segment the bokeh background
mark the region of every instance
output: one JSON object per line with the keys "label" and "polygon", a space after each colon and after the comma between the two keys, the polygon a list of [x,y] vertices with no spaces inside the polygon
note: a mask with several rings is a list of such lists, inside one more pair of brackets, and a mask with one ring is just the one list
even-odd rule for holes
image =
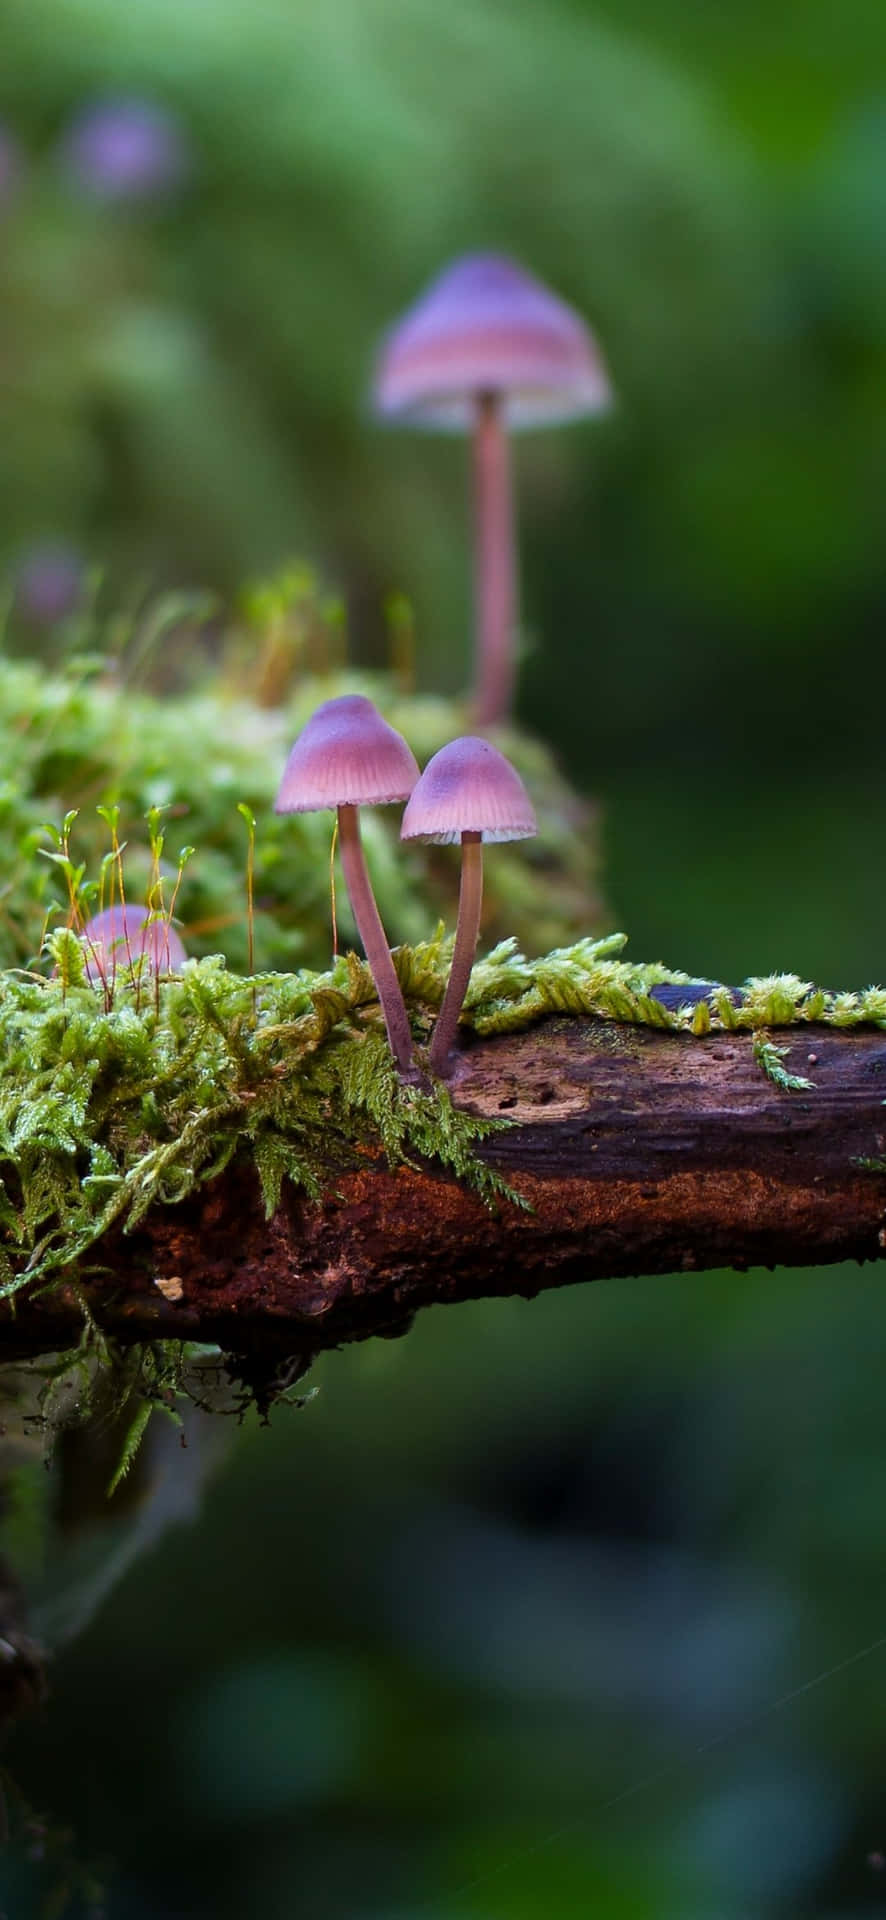
{"label": "bokeh background", "polygon": [[[619,400],[605,420],[522,439],[518,452],[525,643],[518,710],[602,811],[606,893],[637,954],[729,980],[783,966],[834,987],[886,976],[882,743],[886,669],[886,17],[874,0],[719,8],[677,0],[190,0],[2,0],[0,87],[0,544],[8,652],[57,662],[68,616],[88,599],[108,613],[151,588],[214,594],[221,625],[248,581],[302,558],[343,598],[352,661],[390,665],[389,594],[411,602],[418,687],[451,694],[467,680],[469,565],[462,444],[378,428],[366,399],[378,333],[451,255],[478,246],[511,251],[585,312],[601,340]],[[426,1314],[406,1339],[327,1357],[304,1409],[154,1445],[115,1520],[71,1525],[62,1575],[38,1525],[18,1527],[24,1573],[58,1649],[48,1707],[6,1746],[10,1783],[48,1823],[3,1867],[8,1920],[30,1920],[59,1887],[72,1916],[290,1920],[584,1920],[736,1920],[816,1915],[857,1920],[886,1906],[885,1305],[876,1271],[832,1270],[642,1280]]]}

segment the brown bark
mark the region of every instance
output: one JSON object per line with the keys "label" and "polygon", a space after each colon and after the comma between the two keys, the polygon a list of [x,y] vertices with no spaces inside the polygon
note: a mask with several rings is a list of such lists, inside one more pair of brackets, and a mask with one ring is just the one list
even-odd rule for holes
{"label": "brown bark", "polygon": [[[264,1219],[254,1172],[245,1161],[180,1205],[156,1208],[130,1236],[113,1232],[94,1252],[107,1271],[89,1278],[84,1289],[101,1327],[125,1340],[168,1336],[217,1341],[230,1352],[306,1353],[347,1340],[402,1331],[419,1306],[494,1295],[533,1295],[545,1288],[603,1277],[758,1264],[811,1264],[882,1258],[886,1249],[886,1177],[859,1166],[860,1158],[886,1155],[886,1035],[877,1030],[838,1031],[805,1025],[781,1033],[786,1068],[815,1082],[812,1091],[790,1092],[774,1087],[754,1061],[750,1035],[717,1033],[703,1040],[587,1019],[557,1018],[515,1036],[476,1043],[467,1051],[451,1085],[456,1105],[514,1123],[479,1149],[531,1206],[527,1212],[504,1200],[494,1209],[433,1167],[388,1169],[380,1159],[335,1177],[328,1197],[318,1205],[289,1190],[272,1222]],[[82,1317],[73,1295],[57,1289],[40,1300],[20,1297],[4,1317],[2,1351],[21,1353],[76,1340]]]}

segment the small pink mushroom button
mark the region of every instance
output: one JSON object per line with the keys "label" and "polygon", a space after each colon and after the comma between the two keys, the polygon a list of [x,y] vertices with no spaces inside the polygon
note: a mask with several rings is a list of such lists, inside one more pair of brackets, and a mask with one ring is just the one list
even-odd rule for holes
{"label": "small pink mushroom button", "polygon": [[386,722],[370,700],[362,695],[345,695],[324,703],[315,711],[291,748],[275,804],[276,813],[337,810],[340,856],[353,912],[379,998],[391,1049],[401,1074],[411,1073],[412,1039],[407,1013],[367,871],[359,828],[358,807],[406,800],[418,777],[418,765],[406,741]]}
{"label": "small pink mushroom button", "polygon": [[87,922],[80,937],[84,952],[86,977],[93,984],[110,985],[118,975],[131,971],[141,962],[157,974],[179,971],[187,958],[185,947],[169,921],[161,916],[153,916],[145,906],[132,903],[118,904],[100,911]]}
{"label": "small pink mushroom button", "polygon": [[446,745],[431,758],[412,793],[403,816],[400,838],[462,844],[462,861],[457,929],[449,979],[431,1043],[429,1060],[432,1071],[443,1079],[451,1075],[458,1020],[471,973],[479,931],[482,902],[482,843],[532,837],[538,832],[535,814],[522,780],[506,757],[485,738],[465,735]]}

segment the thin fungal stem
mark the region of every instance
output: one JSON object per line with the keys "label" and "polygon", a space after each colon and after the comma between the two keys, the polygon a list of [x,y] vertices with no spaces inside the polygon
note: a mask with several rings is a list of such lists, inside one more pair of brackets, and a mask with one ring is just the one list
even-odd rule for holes
{"label": "thin fungal stem", "polygon": [[380,1001],[391,1049],[401,1075],[410,1075],[412,1070],[412,1037],[403,997],[367,871],[360,833],[358,811],[355,805],[340,805],[338,809],[338,834],[342,866],[354,916]]}
{"label": "thin fungal stem", "polygon": [[476,398],[473,450],[476,529],[475,567],[476,645],[474,710],[479,726],[490,726],[508,717],[512,703],[515,672],[514,631],[516,597],[513,512],[508,439],[503,417],[501,395],[485,392]]}
{"label": "thin fungal stem", "polygon": [[452,1053],[455,1043],[459,1017],[470,978],[479,932],[482,898],[482,838],[480,832],[462,832],[462,860],[457,928],[451,968],[443,1001],[431,1042],[429,1061],[432,1072],[442,1078],[448,1078],[453,1069]]}
{"label": "thin fungal stem", "polygon": [[331,838],[329,867],[330,887],[330,899],[331,921],[333,948],[333,959],[338,960],[338,929],[335,872],[335,859],[339,836],[338,815],[336,815]]}

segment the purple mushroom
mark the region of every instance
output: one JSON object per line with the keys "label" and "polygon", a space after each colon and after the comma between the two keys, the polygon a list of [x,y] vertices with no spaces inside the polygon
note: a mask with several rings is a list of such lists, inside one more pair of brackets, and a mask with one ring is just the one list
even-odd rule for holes
{"label": "purple mushroom", "polygon": [[87,922],[80,937],[84,950],[86,975],[91,984],[109,985],[120,975],[131,972],[140,962],[159,975],[180,970],[187,957],[182,941],[167,919],[152,916],[143,905],[128,903],[115,905],[101,911]]}
{"label": "purple mushroom", "polygon": [[418,765],[405,740],[385,720],[367,697],[347,694],[324,703],[315,711],[291,749],[275,804],[278,813],[337,809],[340,856],[354,916],[377,991],[392,1052],[401,1075],[411,1074],[412,1037],[403,997],[368,875],[359,828],[358,807],[404,801],[418,778]]}
{"label": "purple mushroom", "polygon": [[22,556],[15,570],[14,580],[16,609],[34,626],[51,627],[75,611],[82,600],[84,588],[84,562],[75,549],[60,543],[47,542],[32,547]]}
{"label": "purple mushroom", "polygon": [[477,653],[474,705],[477,722],[485,727],[507,717],[512,702],[516,605],[513,510],[511,498],[507,429],[565,421],[606,408],[611,398],[609,380],[593,338],[581,317],[515,262],[498,254],[475,254],[458,259],[439,276],[387,336],[378,363],[373,399],[381,415],[420,425],[473,433],[476,540],[475,576]]}
{"label": "purple mushroom", "polygon": [[483,737],[465,736],[448,743],[431,758],[411,794],[402,822],[401,838],[443,843],[461,842],[462,860],[458,916],[451,971],[430,1047],[430,1067],[440,1077],[448,1077],[453,1071],[452,1051],[455,1043],[458,1020],[470,977],[479,931],[482,902],[482,843],[533,837],[538,830],[534,811],[520,776],[502,753]]}
{"label": "purple mushroom", "polygon": [[112,203],[160,197],[177,188],[190,170],[190,157],[185,137],[176,119],[165,109],[143,98],[121,96],[95,101],[78,112],[61,140],[61,159],[66,173],[82,191],[94,198]]}

